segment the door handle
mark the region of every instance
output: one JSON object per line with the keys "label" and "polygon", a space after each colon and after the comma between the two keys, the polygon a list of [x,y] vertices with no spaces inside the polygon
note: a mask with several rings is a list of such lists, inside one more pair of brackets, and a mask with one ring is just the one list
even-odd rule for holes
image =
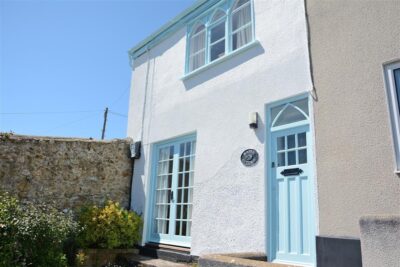
{"label": "door handle", "polygon": [[303,170],[299,168],[290,168],[292,169],[287,169],[283,170],[280,174],[284,176],[291,176],[298,175],[304,172],[303,171]]}

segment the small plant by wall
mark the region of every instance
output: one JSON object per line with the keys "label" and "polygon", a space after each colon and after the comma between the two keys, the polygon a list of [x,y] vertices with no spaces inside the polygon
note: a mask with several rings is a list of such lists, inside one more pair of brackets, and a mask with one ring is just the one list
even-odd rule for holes
{"label": "small plant by wall", "polygon": [[109,249],[120,248],[132,248],[139,242],[142,225],[142,220],[140,216],[133,211],[129,211],[121,207],[118,202],[108,201],[104,207],[91,206],[83,207],[78,216],[79,225],[82,227],[82,231],[79,233],[77,241],[80,248],[105,248]]}
{"label": "small plant by wall", "polygon": [[23,267],[27,266],[44,267],[62,267],[67,266],[67,260],[63,250],[63,246],[66,240],[78,231],[78,224],[73,221],[71,214],[65,214],[56,210],[52,206],[45,204],[40,204],[22,203],[18,200],[7,193],[0,193],[0,267]]}
{"label": "small plant by wall", "polygon": [[133,211],[129,211],[121,207],[118,202],[108,201],[104,207],[98,207],[94,205],[83,207],[78,215],[78,221],[81,228],[82,229],[77,238],[77,246],[81,249],[76,256],[78,266],[88,266],[92,267],[103,266],[106,264],[112,266],[118,259],[129,255],[138,253],[135,245],[139,242],[141,237],[142,221],[141,217]]}

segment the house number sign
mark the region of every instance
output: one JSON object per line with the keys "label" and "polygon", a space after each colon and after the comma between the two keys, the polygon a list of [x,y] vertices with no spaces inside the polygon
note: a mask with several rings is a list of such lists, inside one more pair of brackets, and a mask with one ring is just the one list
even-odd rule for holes
{"label": "house number sign", "polygon": [[259,158],[258,152],[256,150],[252,149],[248,149],[244,151],[241,156],[241,161],[243,165],[247,167],[251,167],[255,165],[257,162]]}

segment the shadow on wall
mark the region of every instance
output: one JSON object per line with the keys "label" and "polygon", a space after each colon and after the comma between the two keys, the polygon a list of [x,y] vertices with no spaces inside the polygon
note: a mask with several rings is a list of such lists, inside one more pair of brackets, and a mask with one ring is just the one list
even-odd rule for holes
{"label": "shadow on wall", "polygon": [[133,177],[133,185],[131,195],[132,193],[131,204],[131,209],[138,213],[138,214],[142,214],[144,213],[145,205],[145,186],[142,177],[144,173],[145,163],[145,155],[143,155],[143,151],[142,149],[142,154],[140,158],[135,160],[134,164]]}
{"label": "shadow on wall", "polygon": [[208,69],[207,69],[200,73],[183,81],[186,90],[190,90],[195,87],[226,72],[256,57],[266,52],[259,42],[256,46],[252,47],[247,50],[228,59]]}
{"label": "shadow on wall", "polygon": [[258,140],[261,144],[264,144],[265,140],[265,132],[264,130],[266,126],[262,119],[262,115],[261,117],[259,113],[258,116],[258,128],[253,130]]}

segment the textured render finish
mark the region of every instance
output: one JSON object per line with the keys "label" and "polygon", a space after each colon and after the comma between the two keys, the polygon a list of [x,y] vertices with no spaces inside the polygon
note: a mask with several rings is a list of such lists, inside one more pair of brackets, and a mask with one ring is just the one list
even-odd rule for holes
{"label": "textured render finish", "polygon": [[86,139],[21,136],[17,135],[0,134],[0,189],[18,195],[22,200],[54,202],[59,209],[70,208],[75,208],[87,203],[102,204],[107,198],[119,202],[124,206],[128,208],[130,184],[132,172],[132,162],[129,156],[129,146],[130,140],[97,141]]}
{"label": "textured render finish", "polygon": [[346,236],[360,237],[358,221],[361,216],[367,214],[387,214],[400,212],[400,177],[394,173],[394,154],[384,82],[382,64],[400,58],[400,1],[341,1],[307,0],[307,13],[309,21],[313,75],[318,101],[314,102],[317,170],[318,176],[319,226],[321,235]]}
{"label": "textured render finish", "polygon": [[[197,132],[197,142],[192,239],[191,254],[198,255],[207,253],[254,252],[266,252],[266,208],[264,152],[265,148],[265,104],[308,91],[312,88],[309,69],[305,14],[303,1],[279,0],[268,1],[254,0],[256,38],[260,43],[254,47],[184,81],[180,79],[184,74],[186,39],[186,28],[183,28],[135,61],[131,93],[128,130],[128,135],[136,141],[141,139],[143,143],[143,157],[135,162],[133,207],[140,212],[145,212],[148,193],[151,144],[192,132]],[[260,160],[256,166],[250,168],[242,166],[239,155],[248,147],[258,150]],[[258,130],[251,130],[248,125],[248,112],[258,112],[260,118]],[[146,220],[144,232],[149,224]],[[146,98],[145,110],[142,108]],[[148,92],[145,97],[146,83]]]}
{"label": "textured render finish", "polygon": [[365,216],[360,219],[361,238],[362,258],[364,267],[374,267],[378,266],[385,267],[400,267],[400,216],[384,216]]}

